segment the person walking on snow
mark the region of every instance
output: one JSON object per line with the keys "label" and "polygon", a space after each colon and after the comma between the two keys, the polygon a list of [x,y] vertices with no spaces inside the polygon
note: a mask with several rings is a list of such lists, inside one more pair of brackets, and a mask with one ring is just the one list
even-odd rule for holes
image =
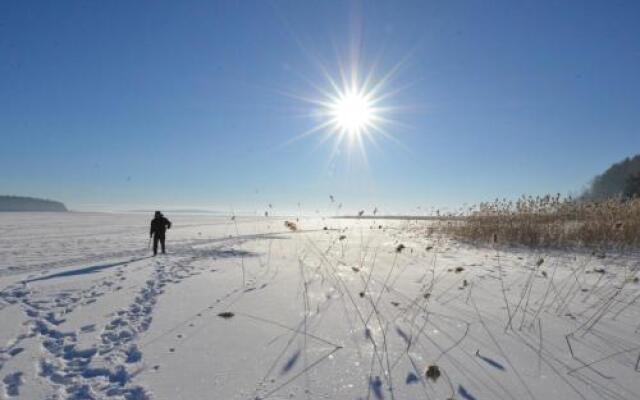
{"label": "person walking on snow", "polygon": [[153,249],[154,257],[157,253],[158,243],[159,241],[161,245],[162,253],[165,254],[165,235],[166,229],[171,229],[171,223],[160,211],[156,211],[154,218],[151,222],[150,229],[150,237],[153,237]]}

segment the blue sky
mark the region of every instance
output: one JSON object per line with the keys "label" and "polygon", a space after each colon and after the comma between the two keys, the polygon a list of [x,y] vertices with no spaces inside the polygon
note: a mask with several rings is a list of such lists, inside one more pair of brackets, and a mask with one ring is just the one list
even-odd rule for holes
{"label": "blue sky", "polygon": [[[262,211],[269,202],[278,210],[293,209],[299,201],[306,210],[328,207],[330,193],[349,210],[377,206],[385,212],[412,211],[415,207],[444,206],[529,194],[576,192],[611,163],[640,152],[640,3],[632,1],[518,2],[506,1],[434,2],[424,0],[391,2],[295,1],[144,2],[114,1],[2,1],[0,9],[0,193],[39,196],[62,200],[73,208],[202,207]],[[360,50],[359,67],[379,78],[401,62],[401,66],[384,88],[395,93],[384,101],[394,122],[384,127],[400,144],[377,136],[378,147],[366,144],[368,164],[345,146],[332,158],[332,141],[321,142],[323,135],[311,135],[286,145],[288,141],[321,122],[314,105],[294,97],[319,98],[318,88],[329,88],[321,66],[332,75],[351,63],[354,47]]]}

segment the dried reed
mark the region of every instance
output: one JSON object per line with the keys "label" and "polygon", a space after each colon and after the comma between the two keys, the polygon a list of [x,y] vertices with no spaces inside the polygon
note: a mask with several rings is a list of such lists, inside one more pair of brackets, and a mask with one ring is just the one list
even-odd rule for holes
{"label": "dried reed", "polygon": [[559,195],[553,196],[548,195],[541,197],[522,197],[515,201],[499,200],[470,207],[464,211],[464,218],[458,221],[450,221],[443,224],[445,231],[460,239],[483,242],[492,242],[504,244],[520,244],[535,247],[554,247],[577,246],[600,248],[640,248],[640,198],[628,199],[610,199],[605,201],[591,202],[578,201],[571,198],[563,198]]}

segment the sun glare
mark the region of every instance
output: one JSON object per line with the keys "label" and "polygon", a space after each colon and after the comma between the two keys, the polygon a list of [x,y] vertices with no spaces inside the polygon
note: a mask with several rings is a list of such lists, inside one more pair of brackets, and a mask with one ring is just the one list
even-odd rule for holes
{"label": "sun glare", "polygon": [[320,143],[333,142],[330,160],[340,154],[347,154],[349,161],[351,153],[358,152],[367,165],[366,145],[370,144],[381,150],[378,139],[387,139],[402,145],[388,129],[401,126],[392,116],[403,108],[393,102],[393,97],[409,86],[397,86],[395,76],[403,64],[403,59],[386,71],[375,72],[375,68],[364,70],[360,68],[356,58],[345,66],[339,63],[339,69],[335,75],[330,74],[326,66],[318,64],[326,79],[326,84],[316,84],[309,80],[316,94],[309,96],[290,94],[293,98],[306,102],[314,106],[307,115],[314,116],[315,123],[311,128],[286,142],[287,144],[313,134],[320,134]]}
{"label": "sun glare", "polygon": [[365,131],[373,122],[375,118],[375,112],[370,100],[363,94],[356,92],[351,92],[343,95],[336,99],[330,108],[330,114],[336,127],[350,135],[359,135]]}

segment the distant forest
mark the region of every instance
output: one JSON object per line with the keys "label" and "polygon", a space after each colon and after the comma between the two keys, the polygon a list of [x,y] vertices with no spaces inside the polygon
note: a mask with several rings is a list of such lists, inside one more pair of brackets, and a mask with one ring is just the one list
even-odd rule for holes
{"label": "distant forest", "polygon": [[63,212],[68,211],[66,207],[63,203],[56,201],[28,197],[12,196],[0,196],[0,212],[46,212],[44,211],[53,212]]}
{"label": "distant forest", "polygon": [[585,192],[583,198],[590,200],[600,200],[618,196],[629,197],[640,196],[640,154],[635,156],[614,164],[603,173],[595,177],[590,186]]}

